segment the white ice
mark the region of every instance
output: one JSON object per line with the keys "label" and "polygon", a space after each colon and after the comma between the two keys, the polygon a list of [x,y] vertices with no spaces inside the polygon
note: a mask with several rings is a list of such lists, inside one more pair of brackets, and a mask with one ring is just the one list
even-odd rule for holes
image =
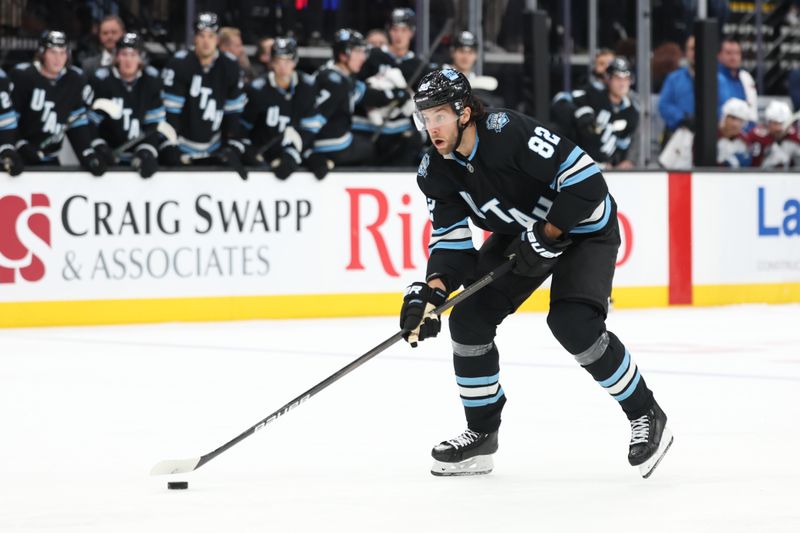
{"label": "white ice", "polygon": [[[463,414],[454,379],[447,334],[413,350],[401,342],[276,421],[189,475],[150,477],[149,470],[158,460],[191,458],[210,452],[395,332],[396,318],[286,321],[0,330],[0,532],[160,532],[325,531],[470,532],[477,531],[598,532],[800,532],[800,305],[612,311],[607,324],[626,343],[670,420],[676,443],[650,479],[644,480],[626,462],[629,426],[619,407],[553,339],[540,312],[512,316],[500,329],[501,381],[508,397],[493,474],[480,477],[440,479],[429,474],[431,446],[464,430]],[[189,491],[167,491],[169,479],[189,481]]]}

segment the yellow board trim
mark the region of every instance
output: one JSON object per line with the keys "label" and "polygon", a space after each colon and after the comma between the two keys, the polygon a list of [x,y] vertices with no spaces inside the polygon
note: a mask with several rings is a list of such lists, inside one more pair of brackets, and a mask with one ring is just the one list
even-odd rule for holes
{"label": "yellow board trim", "polygon": [[[400,311],[401,294],[393,293],[257,296],[106,300],[60,301],[0,303],[0,327],[21,327],[99,325],[183,321],[191,322],[204,321],[382,316],[393,315]],[[800,302],[800,283],[785,284],[731,285],[700,286],[694,288],[694,306],[751,303],[779,303]],[[639,308],[664,307],[668,305],[668,287],[625,287],[614,289],[612,296],[614,308]],[[521,311],[547,311],[549,303],[549,290],[539,290],[521,307]]]}

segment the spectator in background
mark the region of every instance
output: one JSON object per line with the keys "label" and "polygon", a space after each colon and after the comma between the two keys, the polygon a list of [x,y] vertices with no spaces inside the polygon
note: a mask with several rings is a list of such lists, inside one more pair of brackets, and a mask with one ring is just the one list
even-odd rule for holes
{"label": "spectator in background", "polygon": [[608,65],[614,60],[615,56],[614,52],[607,48],[600,48],[595,54],[591,75],[588,81],[588,85],[597,90],[602,91],[606,89],[605,80],[605,75]]}
{"label": "spectator in background", "polygon": [[767,107],[765,111],[766,126],[757,125],[749,132],[746,139],[753,157],[752,166],[766,168],[786,168],[800,165],[800,137],[797,130],[793,125],[794,117],[788,104],[774,99]]}
{"label": "spectator in background", "polygon": [[683,55],[680,46],[673,42],[665,42],[658,46],[653,52],[652,63],[652,88],[653,92],[660,92],[667,75],[679,68]]}
{"label": "spectator in background", "polygon": [[264,76],[270,71],[271,53],[272,47],[275,41],[274,37],[263,37],[257,42],[256,57],[256,62],[251,65],[253,73],[254,79],[260,77]]}
{"label": "spectator in background", "polygon": [[753,118],[748,120],[754,120],[757,115],[757,94],[755,82],[750,74],[741,68],[742,58],[741,47],[738,42],[730,38],[724,38],[721,43],[717,58],[718,62],[718,116],[722,117],[722,107],[730,98],[736,98],[745,102],[750,107],[750,114]]}
{"label": "spectator in background", "polygon": [[658,110],[665,123],[666,129],[662,145],[667,143],[670,137],[676,129],[683,126],[694,132],[695,98],[694,86],[695,68],[695,37],[690,35],[685,44],[685,65],[667,75],[659,96]]}
{"label": "spectator in background", "polygon": [[116,44],[121,39],[125,32],[125,26],[121,18],[116,15],[109,15],[102,19],[99,26],[98,35],[102,50],[99,54],[84,59],[81,66],[87,76],[91,76],[98,68],[111,66],[114,61]]}
{"label": "spectator in background", "polygon": [[241,32],[238,28],[230,27],[222,27],[219,32],[219,42],[218,47],[221,52],[230,54],[236,60],[240,66],[246,83],[250,81],[254,78],[254,73],[252,69],[248,58],[245,52],[241,36]]}
{"label": "spectator in background", "polygon": [[382,29],[371,29],[366,36],[366,40],[368,47],[382,49],[380,48],[388,47],[389,41],[387,33]]}
{"label": "spectator in background", "polygon": [[744,125],[753,118],[748,103],[738,98],[729,98],[722,107],[722,116],[718,130],[717,161],[718,165],[733,168],[750,167],[752,163],[752,158],[744,132]]}

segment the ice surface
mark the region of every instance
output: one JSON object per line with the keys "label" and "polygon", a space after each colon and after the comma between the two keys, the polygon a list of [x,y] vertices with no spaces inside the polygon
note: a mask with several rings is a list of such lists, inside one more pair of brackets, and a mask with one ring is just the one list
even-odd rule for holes
{"label": "ice surface", "polygon": [[[617,406],[551,337],[542,314],[522,314],[510,318],[500,329],[501,381],[508,397],[493,474],[479,477],[437,478],[429,474],[431,445],[460,433],[465,426],[452,370],[448,336],[422,343],[416,351],[400,343],[190,475],[149,477],[150,468],[160,460],[190,458],[210,452],[395,332],[396,318],[150,325],[142,326],[0,330],[0,531],[89,532],[391,531],[404,532],[539,531],[800,532],[800,423],[800,307],[791,305],[613,311],[607,325],[626,343],[670,420],[676,443],[651,478],[643,481],[626,460],[629,425]],[[169,480],[189,480],[189,491],[167,491]]]}

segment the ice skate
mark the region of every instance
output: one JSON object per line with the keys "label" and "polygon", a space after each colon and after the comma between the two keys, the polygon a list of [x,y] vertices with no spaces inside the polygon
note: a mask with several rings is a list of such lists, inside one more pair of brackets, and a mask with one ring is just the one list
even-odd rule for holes
{"label": "ice skate", "polygon": [[631,465],[637,467],[644,478],[648,478],[659,464],[670,447],[674,439],[670,429],[666,427],[667,417],[658,404],[654,403],[650,410],[645,415],[630,421],[632,433],[629,450],[628,459]]}
{"label": "ice skate", "polygon": [[463,433],[453,439],[442,442],[433,448],[432,454],[434,462],[430,472],[436,476],[457,476],[489,474],[493,468],[492,454],[498,450],[498,432],[486,433],[479,433],[468,429]]}

